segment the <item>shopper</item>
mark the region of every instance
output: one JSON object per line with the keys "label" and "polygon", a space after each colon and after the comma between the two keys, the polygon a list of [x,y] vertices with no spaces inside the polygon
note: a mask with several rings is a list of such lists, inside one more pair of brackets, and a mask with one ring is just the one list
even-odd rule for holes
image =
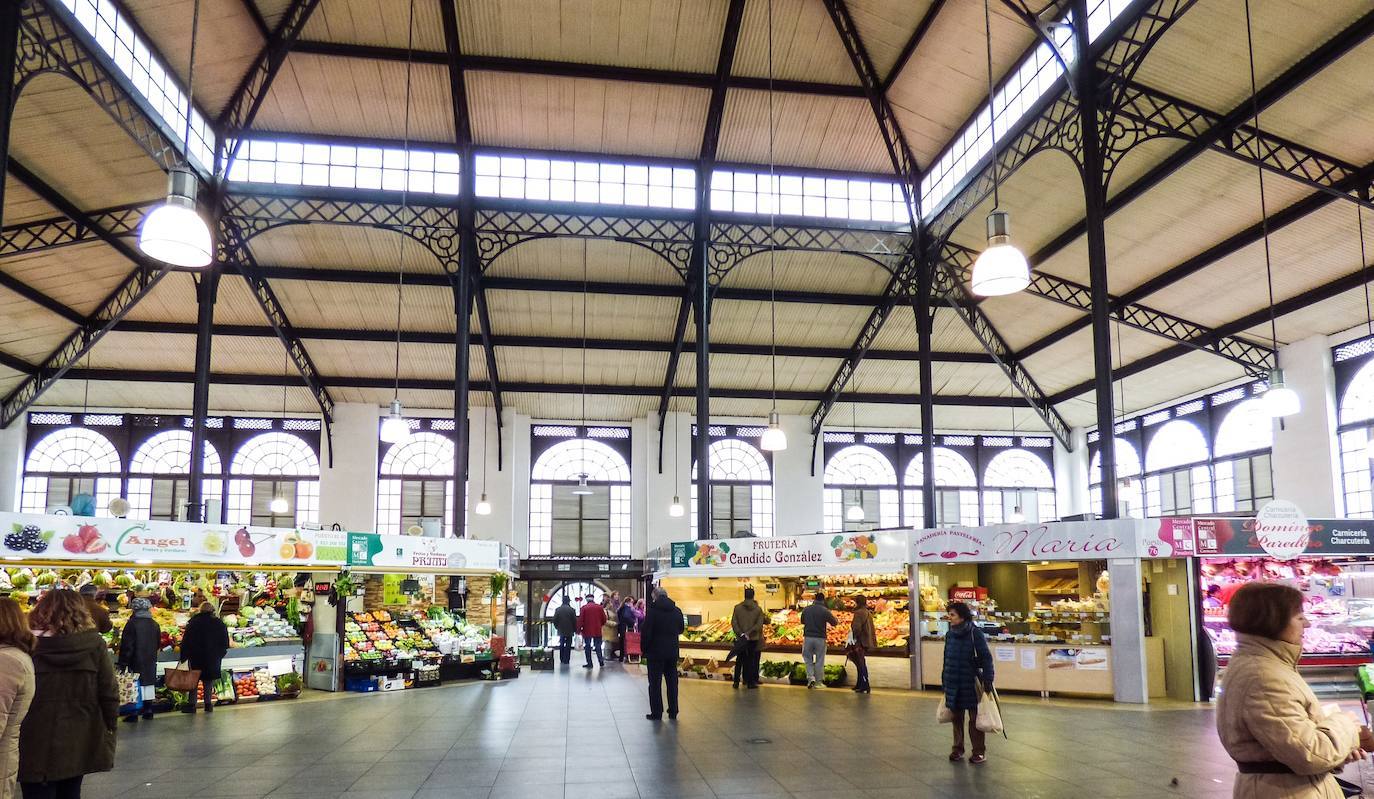
{"label": "shopper", "polygon": [[88,583],[79,589],[80,594],[97,631],[103,635],[112,631],[113,625],[109,612],[104,603],[99,600],[98,589],[93,583]]}
{"label": "shopper", "polygon": [[755,590],[751,587],[745,587],[742,600],[733,607],[731,618],[731,627],[736,639],[736,659],[733,676],[733,688],[739,688],[742,679],[747,689],[757,689],[759,682],[759,662],[765,618],[764,612],[755,599]]}
{"label": "shopper", "polygon": [[676,719],[679,713],[678,692],[678,677],[679,637],[685,629],[685,620],[681,611],[662,588],[654,589],[654,598],[648,609],[642,629],[642,642],[643,656],[647,664],[650,710],[645,719],[657,721],[662,718],[664,711],[664,701],[661,684],[666,682],[667,708],[668,719]]}
{"label": "shopper", "polygon": [[1236,799],[1259,799],[1282,796],[1286,799],[1339,799],[1343,794],[1331,772],[1364,756],[1362,750],[1374,749],[1374,741],[1352,714],[1339,711],[1327,713],[1297,670],[1304,630],[1310,625],[1303,611],[1303,596],[1296,588],[1278,583],[1251,582],[1244,585],[1229,599],[1228,622],[1237,635],[1237,646],[1228,663],[1216,716],[1219,739],[1238,767],[1233,793]]}
{"label": "shopper", "polygon": [[[131,603],[132,615],[121,632],[119,650],[116,666],[121,669],[137,673],[139,678],[140,690],[156,685],[156,659],[160,644],[161,632],[151,613],[151,602],[145,598],[136,598]],[[152,702],[144,702],[141,716],[149,721],[153,718]],[[127,723],[136,723],[139,718],[139,712],[132,712],[122,719]]]}
{"label": "shopper", "polygon": [[573,608],[565,590],[562,600],[562,604],[554,611],[553,624],[560,637],[559,644],[559,652],[560,662],[565,665],[570,664],[571,651],[573,643],[573,639],[577,629],[577,613]]}
{"label": "shopper", "polygon": [[636,618],[637,616],[636,629],[638,630],[646,616],[646,599],[642,597],[637,600],[635,608]]}
{"label": "shopper", "polygon": [[971,608],[964,602],[953,602],[948,605],[946,615],[950,626],[945,638],[942,680],[945,704],[953,716],[953,746],[949,759],[954,762],[963,759],[965,742],[965,722],[972,745],[971,764],[981,764],[986,761],[985,733],[975,728],[980,685],[985,692],[992,690],[994,674],[991,654],[984,635],[973,621]]}
{"label": "shopper", "polygon": [[[206,713],[212,712],[214,704],[214,686],[221,674],[223,658],[229,647],[229,638],[226,625],[215,614],[215,608],[210,602],[200,604],[199,612],[190,619],[184,631],[180,652],[180,659],[188,663],[189,668],[200,671],[200,684],[203,690]],[[182,712],[195,714],[197,707],[196,696],[190,696]]]}
{"label": "shopper", "polygon": [[605,659],[616,659],[618,643],[617,632],[617,617],[620,601],[618,592],[614,592],[611,596],[607,597],[603,606],[604,618],[601,635],[605,650]]}
{"label": "shopper", "polygon": [[621,604],[616,614],[617,628],[617,636],[619,643],[619,658],[621,662],[625,662],[627,657],[626,634],[635,630],[637,625],[637,618],[634,611],[634,603],[632,598],[627,597]]}
{"label": "shopper", "polygon": [[854,598],[856,605],[851,624],[851,633],[854,641],[849,652],[856,666],[856,681],[854,691],[860,693],[871,693],[866,657],[867,653],[877,648],[876,635],[872,614],[867,605],[865,596],[858,595]]}
{"label": "shopper", "polygon": [[581,609],[578,618],[577,630],[583,637],[586,660],[584,668],[592,669],[592,653],[595,652],[598,665],[604,667],[604,659],[602,653],[602,642],[603,628],[606,623],[606,612],[602,605],[592,602],[587,602]]}
{"label": "shopper", "polygon": [[815,593],[814,602],[802,611],[801,618],[803,625],[803,659],[807,672],[809,689],[823,688],[825,655],[827,646],[827,628],[838,624],[838,620],[825,604],[825,595],[819,591]]}
{"label": "shopper", "polygon": [[84,774],[110,771],[114,764],[118,703],[118,686],[106,643],[95,628],[82,596],[68,589],[54,589],[44,593],[27,620],[38,639],[32,657],[35,676],[34,698],[20,730],[18,779],[24,799],[79,799]]}
{"label": "shopper", "polygon": [[20,729],[33,698],[35,678],[31,656],[36,642],[19,604],[10,598],[0,598],[0,799],[14,799],[17,783]]}

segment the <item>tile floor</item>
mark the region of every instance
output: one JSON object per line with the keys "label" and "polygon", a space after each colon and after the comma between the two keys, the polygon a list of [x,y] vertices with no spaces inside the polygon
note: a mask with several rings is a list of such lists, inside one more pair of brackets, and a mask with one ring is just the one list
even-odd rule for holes
{"label": "tile floor", "polygon": [[173,714],[121,729],[116,770],[87,778],[87,797],[263,797],[411,799],[637,799],[641,797],[784,797],[840,799],[1020,797],[1043,799],[1140,799],[1172,796],[1211,799],[1230,797],[1231,766],[1215,739],[1211,709],[1189,706],[1143,711],[1099,703],[1004,699],[1010,740],[992,739],[986,766],[947,762],[950,728],[934,723],[935,695],[888,691],[860,697],[845,688],[814,691],[778,685],[738,693],[721,681],[683,680],[681,719],[649,723],[644,678],[637,667],[584,671],[575,661],[570,671],[529,672],[512,681],[224,708],[210,716]]}

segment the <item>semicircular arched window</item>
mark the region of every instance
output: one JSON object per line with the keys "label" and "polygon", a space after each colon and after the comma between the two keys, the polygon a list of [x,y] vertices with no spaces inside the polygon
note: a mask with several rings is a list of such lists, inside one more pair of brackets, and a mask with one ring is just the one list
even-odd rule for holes
{"label": "semicircular arched window", "polygon": [[862,444],[854,444],[840,449],[831,456],[824,471],[824,528],[826,532],[864,531],[880,528],[894,528],[900,526],[899,509],[899,490],[895,468],[885,455],[874,447]]}
{"label": "semicircular arched window", "polygon": [[108,516],[108,503],[121,494],[122,460],[114,444],[104,435],[85,427],[66,427],[47,434],[37,441],[30,450],[25,462],[20,511],[27,513],[44,513],[51,508],[69,505],[76,496],[83,494],[95,497],[96,516]]}
{"label": "semicircular arched window", "polygon": [[[631,553],[630,488],[631,473],[629,464],[622,454],[602,441],[581,437],[569,437],[551,446],[538,455],[531,467],[530,498],[530,553],[535,556],[569,556],[596,555],[627,558]],[[578,486],[585,474],[586,487]]]}
{"label": "semicircular arched window", "polygon": [[[774,535],[774,503],[771,467],[763,452],[747,441],[737,438],[724,438],[711,442],[708,452],[711,493],[711,525],[713,538],[726,539],[743,535],[767,537]],[[691,531],[698,528],[698,464],[693,461],[691,493]]]}
{"label": "semicircular arched window", "polygon": [[1273,420],[1260,398],[1254,398],[1239,402],[1227,412],[1217,431],[1214,452],[1215,509],[1219,512],[1254,511],[1273,497],[1271,454],[1273,443]]}
{"label": "semicircular arched window", "polygon": [[1034,523],[1057,519],[1053,473],[1044,460],[1029,450],[1014,448],[1000,451],[990,459],[985,469],[983,484],[983,524],[995,524],[1013,520],[1018,513],[1022,521]]}
{"label": "semicircular arched window", "polygon": [[[320,466],[317,454],[305,440],[291,433],[274,431],[262,433],[246,441],[238,450],[231,461],[226,521],[230,524],[287,527],[318,523]],[[273,499],[286,500],[286,510],[279,512],[272,510]]]}
{"label": "semicircular arched window", "polygon": [[[936,499],[936,526],[956,525],[975,526],[980,523],[978,482],[976,473],[967,459],[949,447],[935,446],[934,450]],[[919,451],[907,465],[903,478],[903,499],[906,522],[909,526],[922,527],[924,507],[922,488],[925,473]]]}
{"label": "semicircular arched window", "polygon": [[429,431],[413,432],[405,441],[389,446],[382,456],[379,468],[377,504],[377,532],[385,534],[401,534],[413,525],[423,524],[426,519],[440,520],[445,537],[453,535],[453,497],[455,464],[455,446],[451,438]]}
{"label": "semicircular arched window", "polygon": [[[171,429],[156,433],[141,444],[134,452],[130,460],[130,478],[128,482],[129,518],[149,520],[178,520],[188,499],[191,462],[192,437],[190,432],[182,429]],[[202,500],[220,502],[222,498],[222,463],[218,452],[208,440],[204,443],[203,462]]]}
{"label": "semicircular arched window", "polygon": [[1162,425],[1150,439],[1145,456],[1145,507],[1147,516],[1184,515],[1194,513],[1208,513],[1213,511],[1213,489],[1207,439],[1197,425],[1184,419],[1175,419]]}
{"label": "semicircular arched window", "polygon": [[1370,452],[1374,452],[1374,359],[1370,359],[1352,378],[1341,396],[1338,411],[1339,444],[1341,456],[1342,487],[1345,500],[1345,516],[1353,518],[1374,518],[1374,478],[1371,474]]}
{"label": "semicircular arched window", "polygon": [[[1145,513],[1141,462],[1137,449],[1127,440],[1114,438],[1114,449],[1117,478],[1117,494],[1118,516],[1124,518],[1144,518]],[[1090,498],[1094,514],[1101,516],[1103,512],[1101,454],[1093,454],[1089,467]]]}

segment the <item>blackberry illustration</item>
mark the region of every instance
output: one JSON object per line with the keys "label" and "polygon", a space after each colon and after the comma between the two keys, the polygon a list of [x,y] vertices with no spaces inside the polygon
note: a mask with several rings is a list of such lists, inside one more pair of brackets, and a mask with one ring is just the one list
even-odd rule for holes
{"label": "blackberry illustration", "polygon": [[30,524],[16,529],[5,536],[4,541],[6,548],[18,551],[29,551],[35,553],[43,553],[48,547],[48,541],[44,539],[40,527]]}

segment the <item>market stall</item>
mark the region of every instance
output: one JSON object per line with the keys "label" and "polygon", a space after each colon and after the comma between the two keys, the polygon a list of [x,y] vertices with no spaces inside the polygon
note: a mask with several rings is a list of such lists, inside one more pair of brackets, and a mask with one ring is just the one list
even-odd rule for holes
{"label": "market stall", "polygon": [[869,666],[873,686],[910,688],[909,648],[910,618],[905,531],[875,532],[672,543],[661,552],[656,578],[686,615],[688,626],[681,644],[686,670],[701,676],[722,676],[730,670],[724,663],[734,639],[730,626],[731,609],[742,599],[745,586],[753,586],[757,600],[768,616],[761,670],[763,678],[783,682],[794,681],[795,665],[801,663],[802,635],[800,611],[821,590],[840,624],[827,630],[829,683],[853,680],[853,666],[845,661],[844,649],[856,595],[864,595],[873,611],[879,649],[870,655]]}
{"label": "market stall", "polygon": [[348,600],[341,620],[342,669],[347,689],[366,692],[430,686],[449,680],[480,677],[514,676],[515,668],[506,658],[504,627],[506,586],[515,575],[511,549],[497,542],[462,539],[348,533],[348,570],[335,581],[334,590]]}
{"label": "market stall", "polygon": [[[49,589],[60,587],[78,589],[91,584],[110,611],[113,630],[105,636],[114,651],[131,614],[129,603],[136,595],[149,598],[162,635],[158,674],[175,665],[185,624],[203,601],[211,602],[230,631],[230,647],[216,691],[216,701],[225,703],[297,696],[302,688],[306,640],[312,630],[313,591],[303,572],[336,572],[344,562],[346,537],[338,532],[21,514],[0,514],[0,528],[6,532],[0,549],[5,565],[0,571],[0,590],[28,605]],[[159,687],[154,709],[176,708],[189,699]]]}

